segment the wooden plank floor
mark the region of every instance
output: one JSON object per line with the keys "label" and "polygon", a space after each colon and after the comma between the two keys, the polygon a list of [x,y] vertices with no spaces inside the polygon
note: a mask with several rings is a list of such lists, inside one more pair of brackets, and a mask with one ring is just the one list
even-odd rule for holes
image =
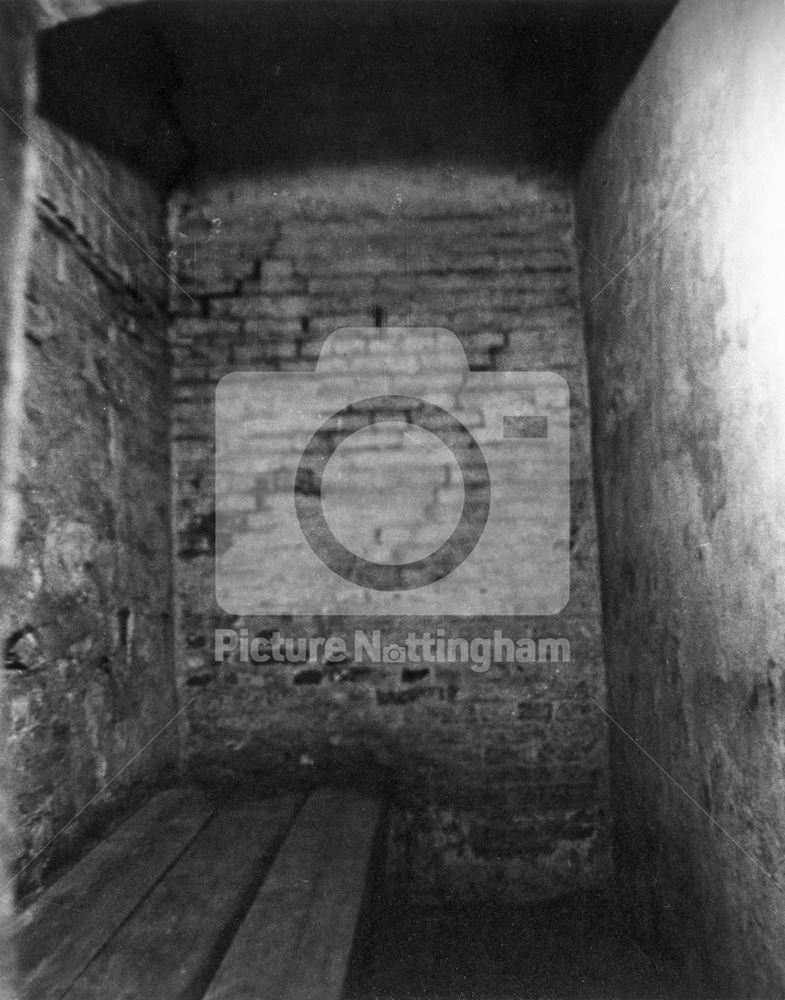
{"label": "wooden plank floor", "polygon": [[124,923],[139,903],[194,839],[214,811],[203,797],[193,792],[173,790],[160,793],[60,879],[22,914],[19,938],[20,967],[26,983],[26,1000],[59,1000],[112,936]]}
{"label": "wooden plank floor", "polygon": [[201,996],[222,955],[223,949],[239,924],[300,805],[300,796],[289,796],[281,799],[234,807],[219,811],[113,939],[85,970],[68,993],[68,1000],[96,1000],[100,997],[125,1000],[148,997],[157,1000],[179,1000],[184,997]]}
{"label": "wooden plank floor", "polygon": [[26,1000],[200,1000],[338,1000],[346,974],[380,814],[380,804],[353,791],[319,790],[306,798],[302,793],[215,808],[194,792],[162,792],[44,894],[25,914],[20,945],[27,977]]}
{"label": "wooden plank floor", "polygon": [[291,836],[287,839],[207,993],[204,1000],[339,1000],[347,971],[375,833],[379,820],[379,803],[345,791],[325,790],[314,793],[305,805]]}

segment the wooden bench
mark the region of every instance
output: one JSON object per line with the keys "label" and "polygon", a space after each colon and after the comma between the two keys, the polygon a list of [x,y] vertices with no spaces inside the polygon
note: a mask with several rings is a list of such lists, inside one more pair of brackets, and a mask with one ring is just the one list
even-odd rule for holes
{"label": "wooden bench", "polygon": [[24,1000],[252,1000],[338,1000],[343,990],[381,818],[381,802],[348,789],[323,789],[258,801],[216,806],[194,791],[161,792],[45,892],[22,914],[19,938],[20,962],[25,979]]}

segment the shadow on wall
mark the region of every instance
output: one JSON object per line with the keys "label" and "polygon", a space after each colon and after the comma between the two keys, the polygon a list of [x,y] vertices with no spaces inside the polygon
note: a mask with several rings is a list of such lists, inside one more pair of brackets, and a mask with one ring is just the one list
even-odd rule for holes
{"label": "shadow on wall", "polygon": [[138,167],[169,188],[188,175],[241,173],[260,165],[273,168],[385,161],[479,164],[539,163],[554,168],[573,168],[598,125],[636,67],[656,30],[673,5],[672,0],[648,0],[638,3],[530,3],[332,2],[307,4],[168,0],[117,10],[52,29],[40,36],[41,113],[57,125]]}

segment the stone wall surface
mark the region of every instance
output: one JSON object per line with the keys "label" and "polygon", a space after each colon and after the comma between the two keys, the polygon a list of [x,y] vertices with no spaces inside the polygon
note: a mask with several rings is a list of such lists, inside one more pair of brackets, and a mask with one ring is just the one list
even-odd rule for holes
{"label": "stone wall surface", "polygon": [[[22,508],[18,566],[1,609],[11,753],[19,792],[22,888],[34,885],[121,788],[151,779],[178,754],[176,725],[146,746],[176,712],[171,657],[171,569],[168,432],[170,391],[166,339],[166,279],[154,261],[165,259],[163,212],[161,198],[127,169],[37,120],[31,130],[42,153],[27,296],[26,346],[28,371],[22,429],[23,458],[19,486]],[[89,803],[93,806],[49,846],[49,841]]]}
{"label": "stone wall surface", "polygon": [[[177,671],[188,719],[188,750],[194,767],[236,773],[238,769],[382,767],[392,776],[395,803],[389,854],[392,883],[425,899],[505,893],[517,899],[552,894],[606,872],[605,741],[602,669],[586,390],[569,186],[559,179],[523,180],[511,173],[429,169],[339,168],[267,179],[241,178],[205,184],[177,195],[171,222],[177,281],[190,297],[174,292],[171,337],[174,365],[173,457],[175,478]],[[457,337],[474,374],[518,369],[556,373],[571,391],[571,528],[557,544],[570,548],[570,600],[558,615],[481,615],[391,613],[374,604],[372,616],[232,614],[216,604],[215,559],[224,559],[233,531],[265,530],[275,497],[274,469],[239,470],[231,523],[215,515],[214,405],[217,382],[229,372],[247,370],[312,377],[325,337],[341,327],[397,329],[396,372],[416,353],[414,327],[445,328]],[[248,637],[343,635],[350,645],[354,626],[400,643],[409,632],[443,629],[446,636],[566,637],[571,645],[572,662],[495,663],[480,673],[446,655],[439,663],[328,661],[316,654],[309,662],[247,663],[236,648],[214,662],[214,629],[248,629]],[[377,530],[364,533],[369,553],[409,530],[418,508],[403,492],[395,504],[381,493],[357,513],[356,550],[367,518]],[[362,441],[361,474],[373,475],[384,463],[405,458],[399,434]],[[274,560],[260,560],[258,570],[271,610],[279,606],[281,576],[298,553],[283,546]],[[551,516],[546,493],[518,497],[530,527]],[[505,580],[505,558],[518,559],[517,527],[493,572]],[[360,373],[362,348],[333,358]],[[531,579],[545,578],[553,551],[528,568]],[[442,380],[451,377],[444,347],[432,370]]]}
{"label": "stone wall surface", "polygon": [[597,474],[612,745],[615,858],[631,897],[631,911],[643,934],[672,947],[716,974],[716,996],[781,997],[785,984],[782,938],[785,921],[783,719],[785,700],[785,648],[783,638],[785,523],[785,428],[782,260],[785,256],[785,114],[778,96],[785,85],[785,8],[774,0],[722,3],[684,0],[664,29],[599,141],[582,175],[579,207]]}

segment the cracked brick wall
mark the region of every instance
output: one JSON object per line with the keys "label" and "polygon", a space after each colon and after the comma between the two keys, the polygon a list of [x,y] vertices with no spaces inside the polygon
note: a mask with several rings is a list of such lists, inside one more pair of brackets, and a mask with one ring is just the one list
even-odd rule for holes
{"label": "cracked brick wall", "polygon": [[[132,172],[37,119],[31,129],[43,152],[36,196],[36,218],[27,286],[26,356],[28,369],[22,429],[23,459],[19,485],[22,507],[18,565],[3,603],[2,616],[10,755],[18,780],[21,888],[33,886],[107,808],[125,787],[153,779],[178,753],[176,725],[143,749],[176,712],[171,657],[171,569],[168,432],[170,391],[166,342],[166,280],[154,262],[165,258],[164,211],[160,197]],[[90,802],[92,808],[49,847],[50,839]]]}
{"label": "cracked brick wall", "polygon": [[[177,675],[188,710],[188,749],[193,768],[225,774],[280,768],[346,768],[380,765],[392,775],[395,801],[389,856],[391,883],[426,898],[507,893],[517,898],[552,894],[606,872],[608,863],[605,806],[605,734],[601,712],[603,685],[585,374],[568,185],[558,180],[452,171],[367,168],[268,180],[209,182],[176,197],[171,223],[175,269],[186,295],[174,295],[171,340],[174,362],[173,458],[175,479]],[[215,533],[214,402],[217,380],[235,369],[312,373],[325,337],[341,326],[443,326],[459,337],[472,371],[551,370],[567,379],[572,396],[571,593],[566,609],[552,617],[376,617],[372,619],[227,615],[215,603],[215,558],[223,539]],[[409,629],[443,628],[451,636],[492,635],[495,627],[514,637],[565,636],[572,645],[572,663],[495,664],[481,675],[458,663],[389,663],[368,668],[349,661],[265,664],[242,663],[235,653],[218,665],[213,658],[214,628],[243,628],[265,640],[276,629],[289,636],[346,635],[357,625],[379,627],[386,640],[399,641]],[[259,567],[274,596],[276,565]]]}

